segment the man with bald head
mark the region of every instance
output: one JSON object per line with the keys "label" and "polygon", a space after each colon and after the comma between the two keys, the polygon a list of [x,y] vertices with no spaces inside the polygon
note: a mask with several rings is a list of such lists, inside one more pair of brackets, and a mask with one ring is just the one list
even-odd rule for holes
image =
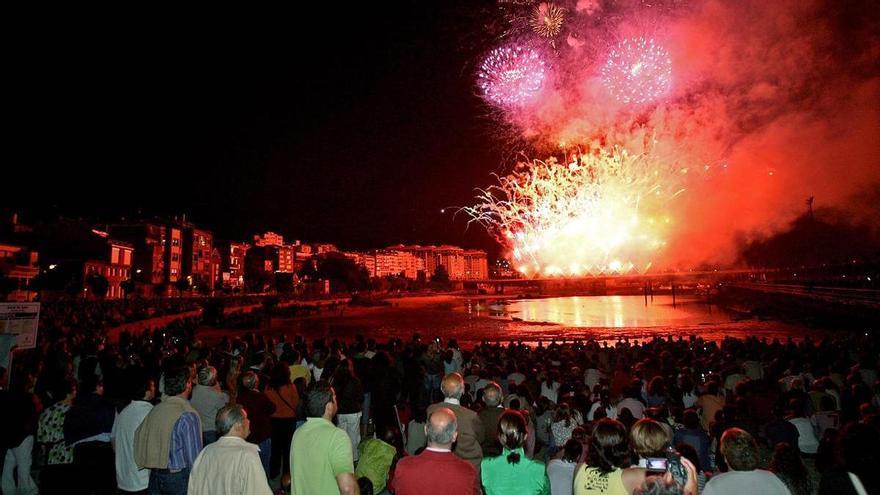
{"label": "man with bald head", "polygon": [[458,457],[471,463],[479,473],[480,466],[483,456],[481,445],[484,439],[485,432],[483,423],[476,412],[460,405],[460,399],[464,392],[465,381],[460,373],[450,373],[445,376],[441,383],[441,390],[445,398],[443,402],[436,403],[428,407],[427,411],[429,415],[440,408],[447,408],[455,414],[458,427],[458,437],[455,445],[454,452]]}
{"label": "man with bald head", "polygon": [[425,428],[427,446],[423,452],[416,456],[405,457],[398,462],[391,488],[396,495],[429,495],[474,494],[478,493],[478,479],[477,472],[473,465],[458,458],[451,450],[453,443],[459,438],[456,414],[452,409],[445,407],[436,407],[429,415]]}

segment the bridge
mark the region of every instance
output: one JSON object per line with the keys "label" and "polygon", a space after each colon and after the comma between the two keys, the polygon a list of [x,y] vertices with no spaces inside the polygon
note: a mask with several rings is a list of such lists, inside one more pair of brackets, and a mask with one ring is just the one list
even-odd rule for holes
{"label": "bridge", "polygon": [[540,290],[575,290],[600,291],[612,288],[641,288],[646,286],[652,289],[667,286],[695,286],[699,284],[710,285],[719,282],[740,283],[766,280],[779,270],[733,269],[729,270],[691,271],[613,274],[602,274],[573,277],[518,278],[504,279],[485,279],[464,281],[465,286],[469,285],[503,294],[505,287],[515,287],[534,288]]}

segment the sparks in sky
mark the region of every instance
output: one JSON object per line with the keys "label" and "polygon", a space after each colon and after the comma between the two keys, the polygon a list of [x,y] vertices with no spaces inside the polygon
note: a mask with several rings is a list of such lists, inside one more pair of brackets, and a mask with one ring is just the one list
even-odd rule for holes
{"label": "sparks in sky", "polygon": [[651,38],[639,37],[625,39],[609,52],[608,59],[601,72],[603,80],[610,93],[623,104],[642,104],[654,101],[668,93],[672,78],[672,64],[668,51]]}
{"label": "sparks in sky", "polygon": [[522,47],[518,45],[509,45],[493,49],[480,66],[477,76],[477,83],[486,98],[492,102],[504,106],[518,106],[532,100],[542,87],[546,76],[544,60],[537,50]]}
{"label": "sparks in sky", "polygon": [[553,3],[540,3],[534,10],[529,23],[535,33],[545,38],[555,38],[561,31],[565,18],[565,9],[561,8]]}
{"label": "sparks in sky", "polygon": [[675,226],[668,204],[684,190],[679,172],[647,153],[634,155],[621,148],[584,153],[577,153],[561,163],[554,158],[520,163],[514,172],[499,179],[499,183],[480,192],[476,205],[464,209],[473,220],[484,225],[509,252],[510,259],[518,270],[528,276],[578,276],[602,273],[622,273],[648,270],[654,257],[666,246],[666,234]]}

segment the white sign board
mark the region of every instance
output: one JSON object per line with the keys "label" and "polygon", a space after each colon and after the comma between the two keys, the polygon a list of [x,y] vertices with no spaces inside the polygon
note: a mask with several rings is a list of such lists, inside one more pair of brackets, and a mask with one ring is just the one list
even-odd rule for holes
{"label": "white sign board", "polygon": [[0,305],[0,334],[11,335],[16,335],[16,340],[15,345],[20,349],[27,349],[36,347],[37,334],[39,319],[40,303],[24,302],[2,302]]}

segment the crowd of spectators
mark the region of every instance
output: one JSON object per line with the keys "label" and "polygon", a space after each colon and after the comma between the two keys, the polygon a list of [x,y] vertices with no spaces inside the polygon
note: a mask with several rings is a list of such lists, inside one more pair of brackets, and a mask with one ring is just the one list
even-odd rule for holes
{"label": "crowd of spectators", "polygon": [[195,321],[135,336],[124,334],[112,345],[97,334],[62,332],[42,341],[36,350],[16,358],[12,371],[1,374],[3,493],[77,493],[272,493],[273,488],[291,493],[504,494],[733,493],[880,493],[876,451],[880,441],[880,390],[877,374],[880,343],[870,335],[846,334],[820,341],[710,340],[671,338],[608,345],[590,341],[549,342],[534,347],[518,343],[484,343],[466,351],[451,342],[394,339],[382,344],[362,337],[350,342],[270,338],[251,333],[206,344],[198,340]]}

